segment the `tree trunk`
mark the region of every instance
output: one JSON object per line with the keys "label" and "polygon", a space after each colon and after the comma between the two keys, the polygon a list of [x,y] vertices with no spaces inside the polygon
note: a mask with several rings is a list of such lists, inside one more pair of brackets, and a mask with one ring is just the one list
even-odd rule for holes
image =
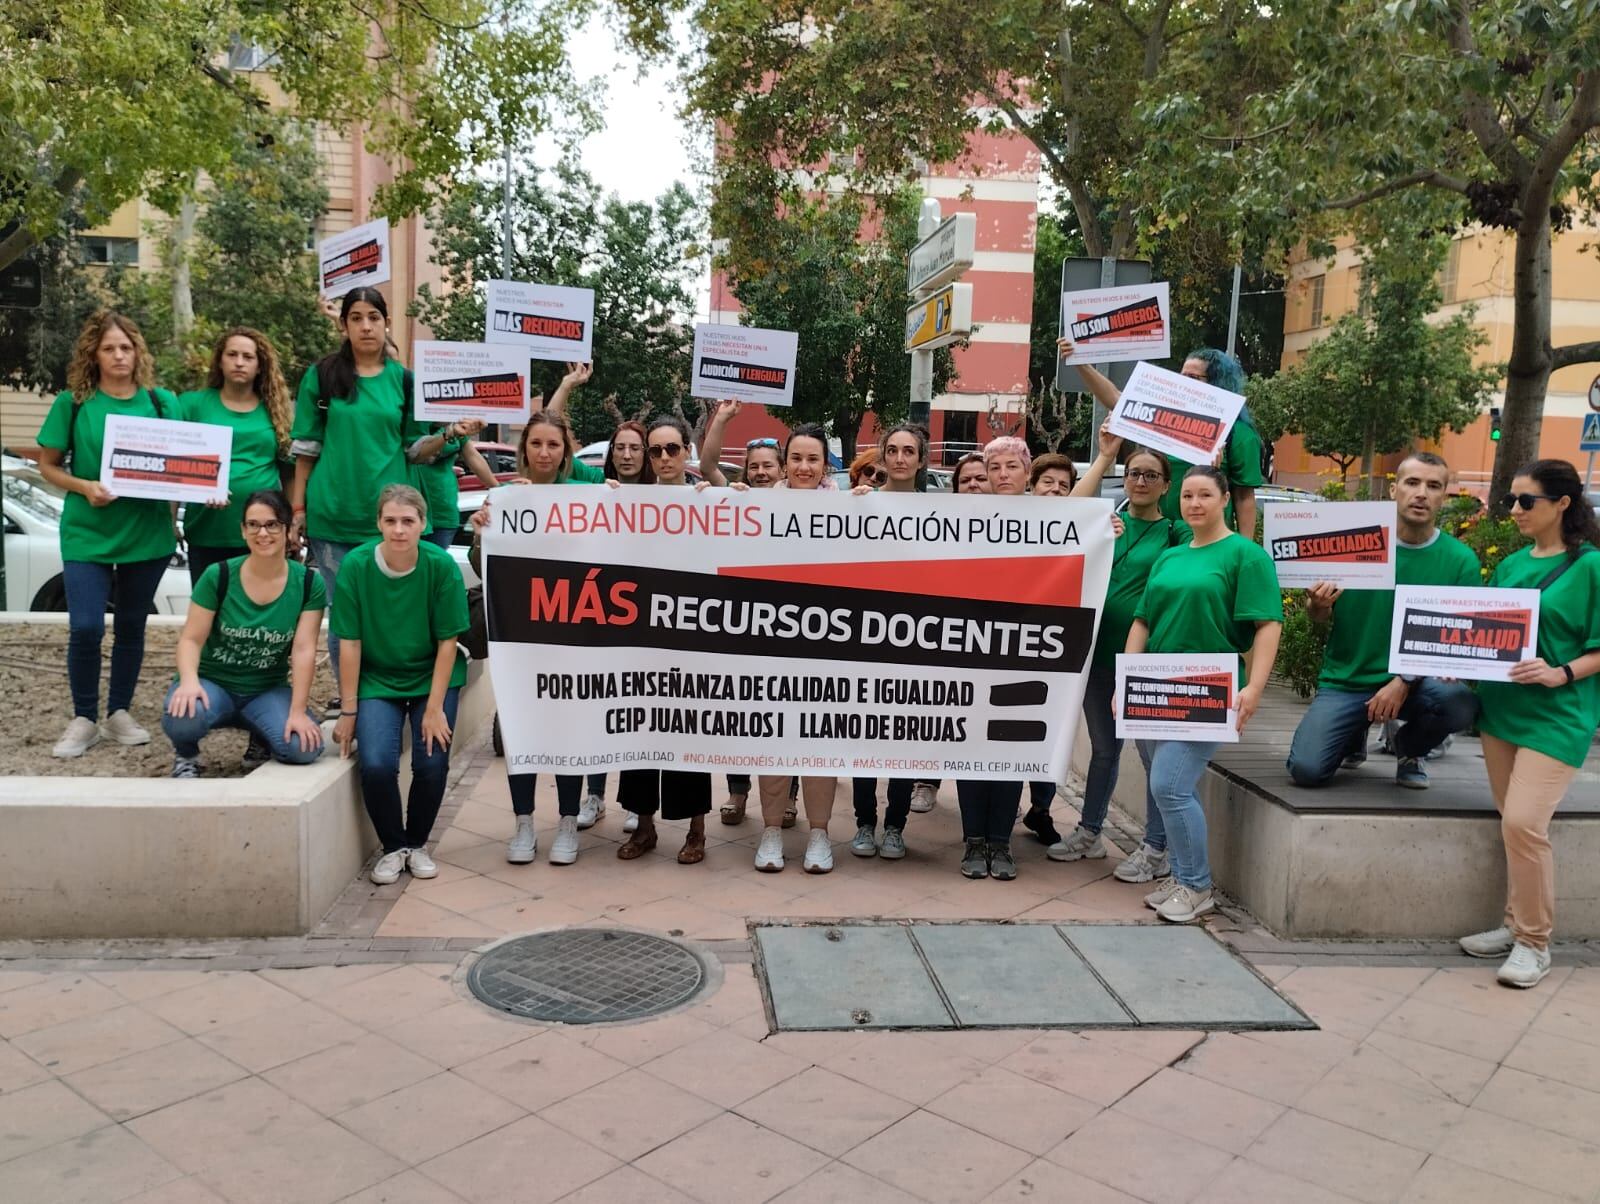
{"label": "tree trunk", "polygon": [[1368,500],[1375,500],[1378,496],[1375,486],[1376,460],[1375,439],[1375,419],[1368,423],[1363,438],[1361,477],[1365,480]]}
{"label": "tree trunk", "polygon": [[1526,214],[1517,231],[1514,256],[1513,331],[1502,412],[1502,437],[1497,449],[1490,488],[1491,506],[1509,491],[1515,473],[1519,466],[1538,458],[1544,403],[1552,367],[1551,349],[1552,237],[1548,206]]}
{"label": "tree trunk", "polygon": [[186,194],[181,202],[171,232],[172,313],[174,346],[180,349],[194,325],[194,316],[191,277],[191,252],[197,209],[192,190]]}

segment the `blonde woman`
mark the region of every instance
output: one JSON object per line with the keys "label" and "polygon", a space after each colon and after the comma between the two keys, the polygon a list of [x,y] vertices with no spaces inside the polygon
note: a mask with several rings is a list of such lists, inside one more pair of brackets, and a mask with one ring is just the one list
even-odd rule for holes
{"label": "blonde woman", "polygon": [[[108,417],[177,418],[180,412],[175,395],[154,387],[152,358],[136,324],[122,315],[105,309],[91,316],[80,331],[67,372],[68,388],[57,396],[38,434],[40,475],[67,494],[60,526],[60,544],[69,620],[67,664],[74,716],[52,751],[57,758],[78,758],[103,738],[128,746],[148,744],[151,735],[128,712],[142,667],[146,621],[157,588],[175,550],[176,536],[171,508],[167,502],[119,498],[100,481],[104,429]],[[106,723],[98,723],[101,653],[108,602],[115,602]]]}

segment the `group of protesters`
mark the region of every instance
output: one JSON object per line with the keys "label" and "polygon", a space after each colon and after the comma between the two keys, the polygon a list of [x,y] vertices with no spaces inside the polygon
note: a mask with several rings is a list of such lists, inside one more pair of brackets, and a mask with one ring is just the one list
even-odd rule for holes
{"label": "group of protesters", "polygon": [[[152,738],[129,712],[143,662],[145,616],[181,537],[194,586],[161,723],[175,749],[174,778],[198,776],[201,740],[221,726],[249,732],[247,763],[315,761],[326,739],[310,698],[324,611],[337,694],[323,709],[341,755],[357,757],[364,801],[383,849],[370,873],[378,884],[438,873],[427,847],[443,796],[465,662],[458,640],[472,624],[463,577],[448,551],[460,524],[456,461],[491,489],[499,483],[472,443],[481,421],[428,424],[413,417],[410,373],[393,353],[383,295],[358,287],[337,305],[341,346],[305,372],[293,405],[271,342],[242,327],[218,338],[205,388],[178,397],[155,386],[151,356],[134,322],[113,312],[95,314],[79,334],[67,381],[39,432],[41,474],[66,494],[60,532],[69,615],[68,672],[74,714],[54,753],[76,758],[102,739],[135,746]],[[1477,727],[1504,837],[1509,884],[1504,926],[1461,940],[1471,956],[1504,958],[1500,981],[1530,987],[1547,974],[1555,898],[1549,822],[1587,754],[1600,711],[1600,531],[1571,464],[1541,459],[1521,468],[1505,501],[1529,545],[1501,561],[1488,584],[1543,592],[1536,656],[1516,665],[1509,682],[1478,684],[1392,675],[1386,668],[1394,591],[1313,586],[1306,599],[1312,621],[1330,625],[1318,691],[1293,737],[1287,772],[1302,787],[1316,788],[1366,758],[1371,725],[1395,724],[1396,786],[1427,788],[1426,759],[1453,734]],[[1121,761],[1114,692],[1116,654],[1238,654],[1237,725],[1242,735],[1258,708],[1277,655],[1284,610],[1272,560],[1254,539],[1262,444],[1246,407],[1213,464],[1189,464],[1098,431],[1095,458],[1083,474],[1065,455],[1032,456],[1024,439],[1003,435],[955,464],[951,492],[1093,498],[1119,464],[1127,508],[1114,517],[1115,549],[1082,707],[1091,750],[1078,823],[1063,836],[1052,823],[1055,781],[956,781],[966,878],[1015,879],[1012,838],[1019,821],[1055,862],[1108,857],[1103,829]],[[1163,920],[1187,924],[1214,910],[1205,811],[1197,792],[1216,743],[1138,740],[1148,783],[1142,842],[1113,871],[1119,881],[1155,885],[1144,900]],[[677,415],[618,425],[599,469],[578,461],[565,407],[591,369],[575,364],[518,435],[515,483],[680,486],[691,484],[692,432]],[[184,419],[232,428],[228,500],[184,507],[116,496],[99,480],[105,421],[112,415]],[[1395,472],[1399,585],[1482,585],[1476,554],[1437,526],[1451,471],[1436,454],[1412,451]],[[763,824],[753,863],[763,873],[785,869],[785,831],[805,815],[804,871],[830,872],[836,778],[729,775],[721,823],[744,824],[753,784]],[[699,450],[699,488],[833,490],[826,431],[811,424],[746,445],[741,480],[730,484],[721,465],[725,434],[740,405],[725,401],[710,414]],[[709,773],[645,769],[619,772],[616,799],[626,814],[617,857],[635,861],[658,845],[658,821],[688,821],[678,863],[703,862],[714,784]],[[880,829],[877,780],[854,781],[854,856],[904,859],[908,816],[935,808],[939,782],[890,779]],[[919,425],[892,425],[850,466],[851,492],[928,492],[930,439]],[[556,776],[559,817],[548,860],[560,866],[578,860],[580,832],[605,816],[605,776]],[[515,823],[505,856],[522,865],[538,858],[534,775],[508,774]],[[1240,393],[1245,378],[1234,357],[1204,348],[1185,359],[1183,374]],[[114,614],[105,721],[100,720],[100,661],[108,602]],[[1109,408],[1117,386],[1090,366],[1080,368],[1092,393]],[[402,735],[412,736],[410,796],[398,789]],[[488,501],[472,521],[480,531],[491,515]]]}

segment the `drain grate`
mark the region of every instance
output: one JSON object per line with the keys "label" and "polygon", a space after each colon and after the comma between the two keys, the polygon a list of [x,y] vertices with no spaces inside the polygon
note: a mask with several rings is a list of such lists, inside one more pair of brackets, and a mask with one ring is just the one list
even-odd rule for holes
{"label": "drain grate", "polygon": [[473,995],[495,1009],[523,1018],[572,1024],[589,1024],[631,1020],[659,1014],[688,1001],[706,982],[706,968],[694,953],[676,942],[658,936],[619,930],[569,929],[514,938],[488,949],[471,967],[466,982]]}

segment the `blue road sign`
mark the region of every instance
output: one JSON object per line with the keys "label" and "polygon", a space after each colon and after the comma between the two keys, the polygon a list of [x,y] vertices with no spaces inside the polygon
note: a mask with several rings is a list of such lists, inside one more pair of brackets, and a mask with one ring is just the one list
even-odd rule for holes
{"label": "blue road sign", "polygon": [[1585,415],[1581,434],[1579,450],[1583,452],[1600,452],[1600,412],[1591,412]]}

